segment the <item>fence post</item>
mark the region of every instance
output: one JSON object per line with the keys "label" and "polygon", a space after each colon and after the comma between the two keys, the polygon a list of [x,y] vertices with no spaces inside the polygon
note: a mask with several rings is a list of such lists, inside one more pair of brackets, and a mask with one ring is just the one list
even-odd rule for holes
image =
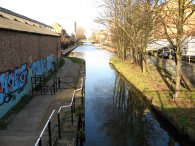
{"label": "fence post", "polygon": [[74,106],[73,112],[75,113],[76,110],[75,105],[75,95],[73,98],[73,108]]}
{"label": "fence post", "polygon": [[73,126],[73,105],[71,105],[71,120]]}
{"label": "fence post", "polygon": [[191,59],[189,54],[189,60],[188,58],[189,61],[189,65],[191,63]]}
{"label": "fence post", "polygon": [[59,137],[59,141],[61,138],[61,128],[60,117],[60,113],[57,114],[58,120],[58,127]]}
{"label": "fence post", "polygon": [[84,103],[84,96],[83,91],[84,89],[82,85],[81,94],[81,100],[82,106]]}
{"label": "fence post", "polygon": [[51,122],[49,120],[48,127],[49,139],[49,145],[52,146],[52,142],[51,133]]}
{"label": "fence post", "polygon": [[61,83],[60,77],[58,77],[58,89],[60,89],[60,81]]}
{"label": "fence post", "polygon": [[39,144],[39,146],[42,146],[42,142],[40,137]]}

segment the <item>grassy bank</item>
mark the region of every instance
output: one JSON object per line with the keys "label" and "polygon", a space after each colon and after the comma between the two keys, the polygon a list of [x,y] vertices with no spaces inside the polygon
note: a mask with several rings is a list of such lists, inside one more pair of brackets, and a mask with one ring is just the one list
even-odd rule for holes
{"label": "grassy bank", "polygon": [[123,62],[119,59],[115,57],[110,60],[111,64],[132,84],[140,91],[141,91],[148,100],[149,101],[151,101],[151,105],[153,106],[159,111],[177,128],[178,128],[181,133],[189,135],[189,137],[195,141],[195,94],[191,92],[189,92],[185,89],[183,88],[179,98],[175,101],[172,101],[172,97],[174,88],[174,85],[166,76],[160,69],[152,65],[149,65],[150,72],[143,74],[140,67],[134,64],[132,64],[127,61]]}

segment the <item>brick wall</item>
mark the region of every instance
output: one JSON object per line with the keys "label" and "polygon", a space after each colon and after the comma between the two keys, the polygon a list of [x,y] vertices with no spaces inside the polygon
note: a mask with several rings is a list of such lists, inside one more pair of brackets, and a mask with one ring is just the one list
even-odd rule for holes
{"label": "brick wall", "polygon": [[2,30],[0,30],[0,72],[3,72],[9,69],[11,69],[15,67],[15,66],[19,66],[27,62],[30,67],[32,63],[32,62],[39,59],[44,58],[51,54],[55,56],[57,55],[57,51],[60,47],[60,37],[49,36],[43,35],[33,34],[27,33]]}
{"label": "brick wall", "polygon": [[35,75],[42,75],[47,73],[54,69],[54,65],[53,62],[56,58],[58,54],[58,49],[60,49],[60,37],[41,35],[36,34],[26,33],[11,31],[0,30],[0,118],[2,117],[20,101],[22,97],[30,92],[32,88],[31,85],[31,77]]}

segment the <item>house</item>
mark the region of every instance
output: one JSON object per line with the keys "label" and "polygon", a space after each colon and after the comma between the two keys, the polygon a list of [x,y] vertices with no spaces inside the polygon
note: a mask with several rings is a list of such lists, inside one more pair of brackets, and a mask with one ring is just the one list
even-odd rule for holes
{"label": "house", "polygon": [[76,36],[71,35],[71,37],[61,25],[57,23],[53,23],[52,26],[56,33],[57,32],[61,37],[61,48],[63,53],[64,49],[68,48],[69,45],[72,45],[76,42],[75,37]]}
{"label": "house", "polygon": [[[161,48],[160,46],[163,45],[161,46],[167,45],[168,48],[171,44],[169,43],[164,43],[164,40],[167,39],[167,35],[164,35],[167,33],[169,36],[173,44],[175,44],[176,38],[177,38],[178,16],[178,1],[174,0],[168,0],[160,5],[159,10],[160,11],[158,15],[157,19],[155,23],[154,40],[150,45],[149,43],[149,50],[153,49],[152,47],[159,49]],[[189,1],[185,1],[185,6],[184,15],[185,13],[184,19],[187,17],[183,27],[184,33],[184,37],[182,43],[182,55],[185,56],[195,56],[195,46],[194,48],[195,38],[194,34],[195,26],[195,13],[192,13],[192,9],[194,9],[194,4],[193,4]],[[160,45],[153,45],[155,44],[159,44],[160,42]],[[166,29],[163,28],[167,27],[166,28]],[[188,16],[189,14],[189,18]]]}

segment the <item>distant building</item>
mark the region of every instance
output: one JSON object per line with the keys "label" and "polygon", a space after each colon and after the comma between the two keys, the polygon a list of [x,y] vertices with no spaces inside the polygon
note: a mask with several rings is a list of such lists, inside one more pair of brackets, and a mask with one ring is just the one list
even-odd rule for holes
{"label": "distant building", "polygon": [[[174,43],[176,42],[177,34],[178,29],[177,28],[178,22],[177,24],[178,14],[178,1],[176,0],[167,0],[167,1],[161,4],[160,7],[160,11],[158,15],[157,20],[155,23],[155,27],[153,39],[154,41],[149,44],[148,49],[149,50],[157,50],[163,47],[170,47],[170,43],[167,39],[166,33],[167,33],[173,42]],[[182,44],[182,55],[185,56],[191,56],[195,57],[195,13],[190,14],[192,15],[188,15],[192,12],[194,5],[191,1],[187,0],[185,2],[185,4],[187,7],[184,11],[184,17],[189,16],[186,20],[183,26],[184,36]]]}
{"label": "distant building", "polygon": [[57,32],[61,37],[61,48],[62,50],[66,49],[69,45],[74,44],[76,40],[75,37],[75,35],[71,35],[71,37],[61,25],[57,23],[53,23],[52,26],[56,33]]}
{"label": "distant building", "polygon": [[111,46],[112,45],[111,34],[110,30],[100,30],[102,31],[94,32],[93,31],[92,38],[96,43],[100,43],[104,45]]}
{"label": "distant building", "polygon": [[[154,34],[156,38],[166,38],[165,34],[165,30],[163,24],[164,21],[166,24],[167,29],[166,29],[168,34],[173,38],[174,38],[176,33],[177,33],[177,22],[176,22],[178,18],[178,1],[176,0],[169,0],[160,5],[160,12],[158,15],[158,17],[155,25],[156,31],[155,29],[155,34]],[[183,28],[184,30],[184,35],[189,36],[193,35],[195,31],[195,13],[194,13],[191,15],[188,14],[192,13],[191,12],[191,9],[193,9],[194,5],[191,1],[187,0],[185,2],[185,5],[188,5],[188,8],[185,8],[184,15],[190,15],[189,16],[188,20],[187,18],[186,20]]]}
{"label": "distant building", "polygon": [[0,118],[4,115],[14,106],[20,101],[21,97],[30,92],[31,90],[31,77],[37,75],[42,75],[47,73],[54,69],[54,63],[59,56],[60,44],[60,35],[56,33],[52,27],[32,19],[26,17],[8,10],[0,7],[0,69]]}
{"label": "distant building", "polygon": [[61,34],[62,34],[64,29],[63,28],[60,24],[56,23],[54,23],[53,22],[52,27],[55,31],[56,33]]}

